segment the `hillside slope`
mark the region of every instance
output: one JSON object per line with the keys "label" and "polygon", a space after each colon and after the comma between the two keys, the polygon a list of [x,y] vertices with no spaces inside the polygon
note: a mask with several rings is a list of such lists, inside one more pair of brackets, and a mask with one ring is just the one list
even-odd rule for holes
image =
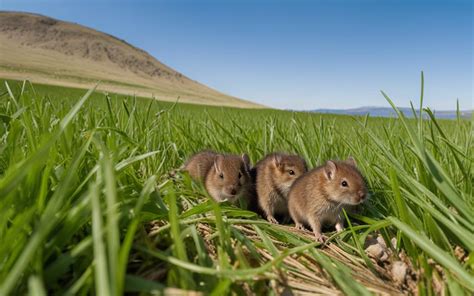
{"label": "hillside slope", "polygon": [[252,108],[261,107],[257,104],[226,95],[190,79],[160,62],[146,52],[110,35],[75,24],[61,21],[35,14],[12,12],[0,12],[0,77],[14,79],[27,79],[36,82],[59,85],[89,88],[97,81],[101,81],[99,89],[126,94],[135,94],[140,96],[155,97],[161,100],[175,101],[178,96],[182,102]]}

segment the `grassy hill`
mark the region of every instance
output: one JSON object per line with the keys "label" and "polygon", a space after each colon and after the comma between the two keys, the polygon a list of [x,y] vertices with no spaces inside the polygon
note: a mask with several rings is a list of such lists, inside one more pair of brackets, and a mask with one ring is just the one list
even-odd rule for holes
{"label": "grassy hill", "polygon": [[175,101],[179,95],[181,102],[200,104],[229,106],[247,108],[260,108],[260,105],[221,93],[195,81],[174,70],[160,62],[146,52],[118,38],[80,25],[62,21],[36,14],[0,11],[0,77],[9,79],[28,80],[39,83],[84,88],[91,88],[98,80],[102,81],[98,89],[130,95],[134,94],[145,97],[155,97],[160,100]]}
{"label": "grassy hill", "polygon": [[[371,293],[393,295],[402,293],[468,295],[474,293],[474,215],[472,122],[465,120],[411,120],[391,118],[354,117],[269,110],[244,109],[177,104],[117,95],[108,96],[91,92],[10,82],[8,87],[1,80],[0,89],[0,258],[0,295],[19,295],[27,293],[120,295],[124,293],[183,293],[187,291],[215,295],[238,294],[282,294],[367,295]],[[291,225],[272,225],[254,213],[228,204],[217,204],[209,199],[202,185],[193,182],[184,174],[169,174],[191,154],[205,148],[237,153],[247,152],[254,163],[271,151],[287,151],[301,154],[312,168],[330,159],[342,159],[352,154],[366,178],[372,196],[359,214],[349,214],[346,230],[339,234],[328,231],[329,241],[325,247],[314,241],[311,232],[297,231]],[[365,249],[378,236],[384,254],[367,253]]]}

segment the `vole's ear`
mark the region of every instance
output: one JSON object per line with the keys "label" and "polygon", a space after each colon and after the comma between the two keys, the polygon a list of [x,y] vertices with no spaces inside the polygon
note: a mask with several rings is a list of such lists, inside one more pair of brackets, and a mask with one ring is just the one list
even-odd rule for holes
{"label": "vole's ear", "polygon": [[325,170],[325,175],[328,180],[333,180],[336,173],[337,168],[335,162],[334,162],[330,160],[326,163],[324,170]]}
{"label": "vole's ear", "polygon": [[249,171],[250,169],[250,160],[248,155],[244,153],[244,154],[241,155],[241,157],[243,161],[245,168],[246,171]]}
{"label": "vole's ear", "polygon": [[281,160],[281,155],[277,154],[276,153],[273,157],[273,160],[276,167],[280,167],[282,159]]}
{"label": "vole's ear", "polygon": [[351,156],[350,155],[346,161],[347,163],[355,167],[357,166],[357,163],[355,159]]}
{"label": "vole's ear", "polygon": [[214,167],[217,173],[219,173],[223,170],[221,169],[222,167],[222,163],[224,159],[224,156],[222,155],[217,155],[215,158],[214,163]]}

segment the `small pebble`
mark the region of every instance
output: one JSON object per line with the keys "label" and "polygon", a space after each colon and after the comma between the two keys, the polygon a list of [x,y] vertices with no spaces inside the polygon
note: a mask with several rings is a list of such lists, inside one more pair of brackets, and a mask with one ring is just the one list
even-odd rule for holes
{"label": "small pebble", "polygon": [[382,237],[379,235],[377,238],[371,237],[368,238],[365,243],[365,250],[368,255],[378,261],[383,262],[388,260],[389,259],[389,255],[387,251],[386,245]]}
{"label": "small pebble", "polygon": [[387,251],[385,249],[379,260],[383,262],[388,261],[389,257],[389,255]]}
{"label": "small pebble", "polygon": [[377,244],[378,244],[377,238],[376,240],[374,237],[370,236],[368,236],[365,242],[364,247],[365,248],[367,248],[372,245]]}
{"label": "small pebble", "polygon": [[397,238],[395,237],[394,236],[391,240],[391,244],[394,249],[398,248],[397,247]]}
{"label": "small pebble", "polygon": [[408,267],[407,266],[404,262],[400,261],[397,261],[392,264],[392,265],[391,271],[393,278],[396,283],[401,284],[405,282],[406,274],[407,276],[407,271]]}
{"label": "small pebble", "polygon": [[466,260],[467,254],[466,256],[466,251],[459,246],[456,246],[454,250],[454,253],[457,259],[461,262],[465,262]]}
{"label": "small pebble", "polygon": [[385,241],[381,235],[380,234],[377,238],[377,242],[385,249],[387,248],[387,246],[385,242]]}
{"label": "small pebble", "polygon": [[380,260],[381,258],[384,254],[385,253],[383,247],[379,244],[374,244],[369,246],[368,246],[365,251],[371,256],[377,260]]}

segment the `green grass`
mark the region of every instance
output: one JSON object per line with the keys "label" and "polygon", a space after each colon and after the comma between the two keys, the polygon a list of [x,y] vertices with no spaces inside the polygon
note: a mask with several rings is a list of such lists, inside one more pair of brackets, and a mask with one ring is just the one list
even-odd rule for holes
{"label": "green grass", "polygon": [[[0,294],[78,294],[119,295],[130,292],[159,293],[186,290],[199,291],[209,294],[280,294],[286,289],[298,292],[329,294],[340,292],[348,294],[395,293],[401,289],[428,295],[439,293],[471,295],[474,291],[474,206],[473,189],[474,153],[472,121],[423,119],[353,117],[269,110],[250,110],[168,103],[80,90],[2,80],[0,90]],[[311,234],[293,230],[291,225],[271,225],[251,212],[226,204],[217,204],[208,198],[203,186],[180,174],[172,179],[169,174],[191,154],[205,148],[236,153],[247,152],[253,163],[271,151],[287,151],[301,154],[313,167],[329,159],[343,159],[350,155],[356,159],[367,180],[372,196],[362,213],[349,215],[350,224],[342,234],[329,233],[332,242],[323,248],[313,241]],[[378,264],[363,252],[365,237],[379,232],[387,241],[397,238],[391,261],[401,254],[411,266],[411,285],[397,286],[391,279],[387,266]],[[456,248],[468,253],[469,259],[459,259]]]}
{"label": "green grass", "polygon": [[[2,69],[10,72],[23,73],[28,73],[28,75],[34,75],[39,74],[43,77],[60,78],[74,82],[85,83],[96,83],[96,79],[80,76],[67,74],[63,72],[61,74],[39,68],[21,66],[21,67],[5,65],[1,65]],[[130,83],[102,79],[100,83],[117,86],[125,86],[132,87],[135,89],[141,89],[151,91],[149,87],[144,86]],[[62,89],[67,89],[66,87]],[[47,87],[47,85],[43,85]]]}

